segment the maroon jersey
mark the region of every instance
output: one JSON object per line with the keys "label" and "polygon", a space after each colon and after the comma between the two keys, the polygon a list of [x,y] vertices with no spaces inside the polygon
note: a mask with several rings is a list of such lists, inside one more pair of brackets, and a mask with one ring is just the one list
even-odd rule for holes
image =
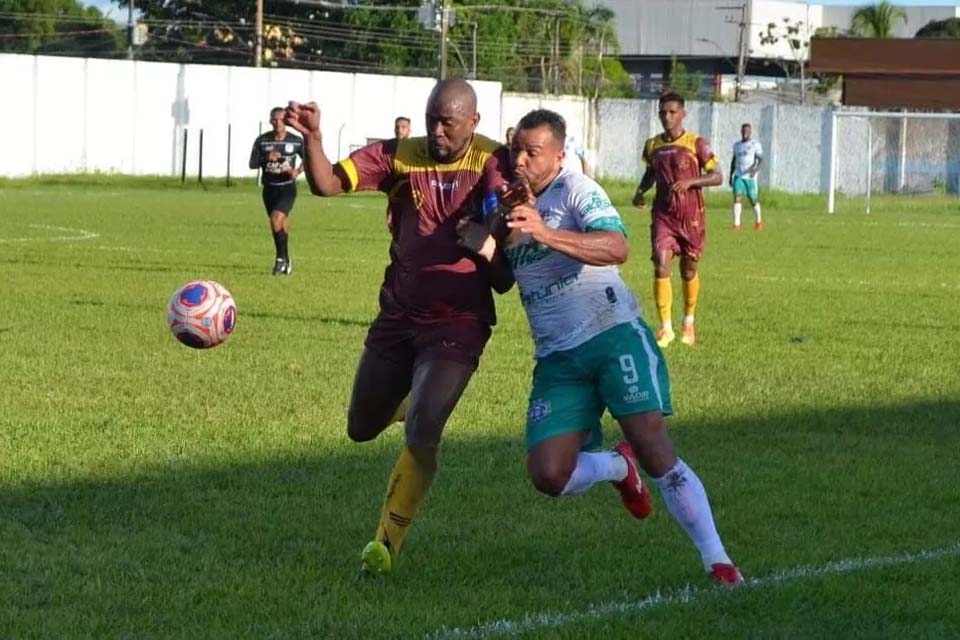
{"label": "maroon jersey", "polygon": [[704,211],[704,202],[701,188],[688,189],[682,197],[672,192],[671,185],[680,180],[700,177],[703,172],[709,172],[718,164],[707,140],[692,132],[685,132],[675,140],[667,141],[662,134],[648,139],[644,147],[643,156],[644,161],[656,174],[656,194],[652,210],[655,217],[659,215],[684,220],[698,218],[702,220]]}
{"label": "maroon jersey", "polygon": [[426,137],[381,141],[357,150],[338,164],[350,181],[350,190],[380,190],[388,195],[388,221],[393,239],[390,248],[391,261],[386,270],[380,296],[381,309],[384,314],[406,316],[415,321],[433,322],[473,318],[489,324],[495,324],[494,304],[484,259],[459,246],[456,225],[461,218],[473,216],[480,209],[483,196],[498,189],[506,180],[509,156],[505,147],[483,136],[474,135],[466,154],[459,160],[449,164],[438,163],[429,156]]}

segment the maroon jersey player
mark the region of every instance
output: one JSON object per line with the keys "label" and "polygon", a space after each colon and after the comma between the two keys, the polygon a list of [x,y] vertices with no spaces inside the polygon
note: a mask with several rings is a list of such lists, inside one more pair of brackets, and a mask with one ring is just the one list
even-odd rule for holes
{"label": "maroon jersey player", "polygon": [[647,167],[634,197],[634,204],[642,208],[645,204],[644,193],[656,183],[656,193],[652,210],[651,237],[655,276],[654,296],[661,325],[656,335],[658,345],[665,349],[675,338],[671,320],[672,290],[670,279],[673,256],[679,256],[685,303],[681,341],[691,347],[695,343],[694,316],[699,290],[698,264],[703,252],[706,222],[702,187],[721,185],[723,176],[708,141],[695,133],[683,130],[683,120],[686,114],[683,97],[670,92],[661,97],[659,103],[659,117],[664,130],[662,134],[649,139],[644,146],[643,159]]}
{"label": "maroon jersey player", "polygon": [[369,330],[354,382],[347,423],[348,437],[359,442],[375,439],[398,415],[405,415],[406,445],[389,479],[388,490],[375,537],[362,552],[362,569],[369,573],[390,572],[416,513],[428,491],[437,467],[437,448],[446,422],[475,370],[496,318],[491,290],[506,291],[514,283],[507,260],[498,252],[489,261],[460,245],[457,224],[478,210],[485,195],[495,192],[504,184],[508,169],[507,148],[474,132],[479,121],[476,94],[464,80],[438,82],[429,98],[426,110],[427,136],[378,142],[360,149],[333,165],[322,150],[319,111],[315,104],[289,104],[286,121],[304,135],[306,176],[314,194],[325,196],[360,190],[379,190],[387,194],[391,235],[390,258],[380,293],[380,311]]}

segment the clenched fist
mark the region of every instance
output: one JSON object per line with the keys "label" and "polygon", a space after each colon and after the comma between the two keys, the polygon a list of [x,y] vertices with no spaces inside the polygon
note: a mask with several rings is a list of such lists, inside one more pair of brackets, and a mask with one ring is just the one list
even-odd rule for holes
{"label": "clenched fist", "polygon": [[314,102],[310,102],[303,104],[291,101],[285,110],[284,115],[284,123],[304,135],[308,135],[319,132],[320,126],[320,111],[318,105]]}

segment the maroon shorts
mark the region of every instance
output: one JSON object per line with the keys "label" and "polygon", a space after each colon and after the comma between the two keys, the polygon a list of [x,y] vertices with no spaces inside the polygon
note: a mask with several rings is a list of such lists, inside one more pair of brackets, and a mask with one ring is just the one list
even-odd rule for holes
{"label": "maroon shorts", "polygon": [[371,326],[364,345],[387,360],[412,367],[429,360],[449,360],[471,365],[476,369],[485,346],[491,335],[491,327],[480,320],[459,318],[430,323],[418,322],[404,316],[385,315],[381,312]]}
{"label": "maroon shorts", "polygon": [[702,257],[705,234],[705,218],[701,215],[683,219],[677,217],[654,214],[651,226],[652,258],[656,263],[658,255],[665,251],[670,252],[674,255],[698,261]]}

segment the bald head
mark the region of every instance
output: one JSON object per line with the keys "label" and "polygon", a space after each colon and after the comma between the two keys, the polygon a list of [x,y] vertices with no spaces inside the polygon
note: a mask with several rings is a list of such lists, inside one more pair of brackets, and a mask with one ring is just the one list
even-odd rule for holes
{"label": "bald head", "polygon": [[432,158],[440,162],[449,163],[460,159],[466,152],[480,118],[477,112],[477,99],[475,91],[466,81],[459,79],[439,81],[430,94],[426,109],[426,123],[429,151]]}
{"label": "bald head", "polygon": [[475,91],[469,83],[461,79],[448,79],[437,82],[428,99],[427,110],[430,111],[431,107],[440,108],[446,107],[468,116],[476,115],[477,109],[477,97]]}

